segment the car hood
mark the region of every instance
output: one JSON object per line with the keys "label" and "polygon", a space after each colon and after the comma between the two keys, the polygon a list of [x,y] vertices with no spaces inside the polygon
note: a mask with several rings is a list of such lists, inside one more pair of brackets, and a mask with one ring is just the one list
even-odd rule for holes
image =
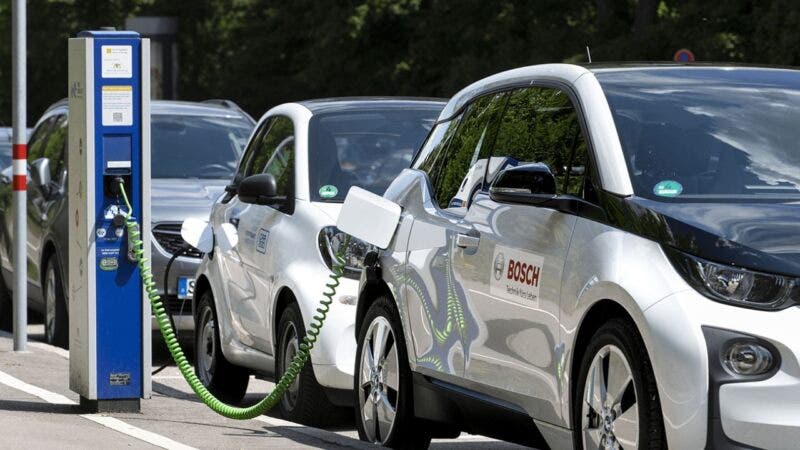
{"label": "car hood", "polygon": [[747,204],[725,203],[668,203],[635,198],[630,200],[636,213],[642,233],[655,238],[665,244],[707,259],[751,268],[757,270],[800,277],[800,203],[755,203]]}
{"label": "car hood", "polygon": [[175,222],[180,223],[188,217],[208,220],[212,207],[216,200],[224,191],[224,187],[228,184],[229,180],[211,179],[151,179],[151,221],[155,224],[163,222]]}

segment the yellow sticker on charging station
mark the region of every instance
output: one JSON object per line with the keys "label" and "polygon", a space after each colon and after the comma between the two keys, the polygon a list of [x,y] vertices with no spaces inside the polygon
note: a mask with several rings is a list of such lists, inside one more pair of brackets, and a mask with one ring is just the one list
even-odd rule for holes
{"label": "yellow sticker on charging station", "polygon": [[107,85],[102,87],[102,96],[101,100],[102,116],[102,126],[131,126],[133,123],[133,87],[129,85]]}

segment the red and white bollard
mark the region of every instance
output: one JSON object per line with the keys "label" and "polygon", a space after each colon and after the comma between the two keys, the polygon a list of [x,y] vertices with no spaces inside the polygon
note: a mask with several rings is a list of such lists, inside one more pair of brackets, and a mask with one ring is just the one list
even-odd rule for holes
{"label": "red and white bollard", "polygon": [[13,172],[14,242],[13,261],[14,265],[13,302],[13,313],[14,351],[25,351],[27,344],[27,214],[27,160],[26,81],[26,0],[13,0],[12,7],[12,78]]}

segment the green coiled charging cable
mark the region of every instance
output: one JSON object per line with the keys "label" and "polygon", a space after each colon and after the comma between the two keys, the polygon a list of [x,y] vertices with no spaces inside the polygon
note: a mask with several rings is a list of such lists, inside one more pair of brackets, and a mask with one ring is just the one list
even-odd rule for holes
{"label": "green coiled charging cable", "polygon": [[190,386],[200,399],[215,412],[225,417],[240,420],[252,419],[263,414],[273,408],[301,371],[308,359],[326,318],[344,270],[343,252],[347,247],[350,237],[346,237],[332,264],[332,273],[326,286],[328,290],[322,294],[324,298],[320,300],[319,305],[298,352],[282,377],[277,383],[273,391],[255,405],[243,408],[229,405],[217,399],[200,381],[184,354],[181,348],[160,298],[157,293],[150,265],[144,255],[144,249],[138,224],[131,214],[132,208],[124,188],[124,184],[120,182],[119,187],[128,211],[125,216],[129,240],[133,246],[132,252],[140,269],[143,285],[165,342],[179,370]]}

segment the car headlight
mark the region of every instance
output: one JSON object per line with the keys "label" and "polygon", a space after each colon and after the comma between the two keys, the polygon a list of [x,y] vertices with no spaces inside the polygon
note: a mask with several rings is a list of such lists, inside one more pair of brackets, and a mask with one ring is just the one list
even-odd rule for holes
{"label": "car headlight", "polygon": [[733,266],[716,263],[678,251],[674,249],[665,247],[665,251],[675,268],[692,287],[705,296],[711,299],[734,305],[764,310],[778,310],[800,304],[800,279],[749,270]]}
{"label": "car headlight", "polygon": [[[345,263],[344,277],[358,280],[364,267],[364,257],[371,251],[377,250],[377,248],[353,237],[351,237],[343,256]],[[330,226],[322,229],[319,234],[319,249],[323,260],[330,270],[332,267],[332,262],[344,243],[346,234],[334,226]]]}

